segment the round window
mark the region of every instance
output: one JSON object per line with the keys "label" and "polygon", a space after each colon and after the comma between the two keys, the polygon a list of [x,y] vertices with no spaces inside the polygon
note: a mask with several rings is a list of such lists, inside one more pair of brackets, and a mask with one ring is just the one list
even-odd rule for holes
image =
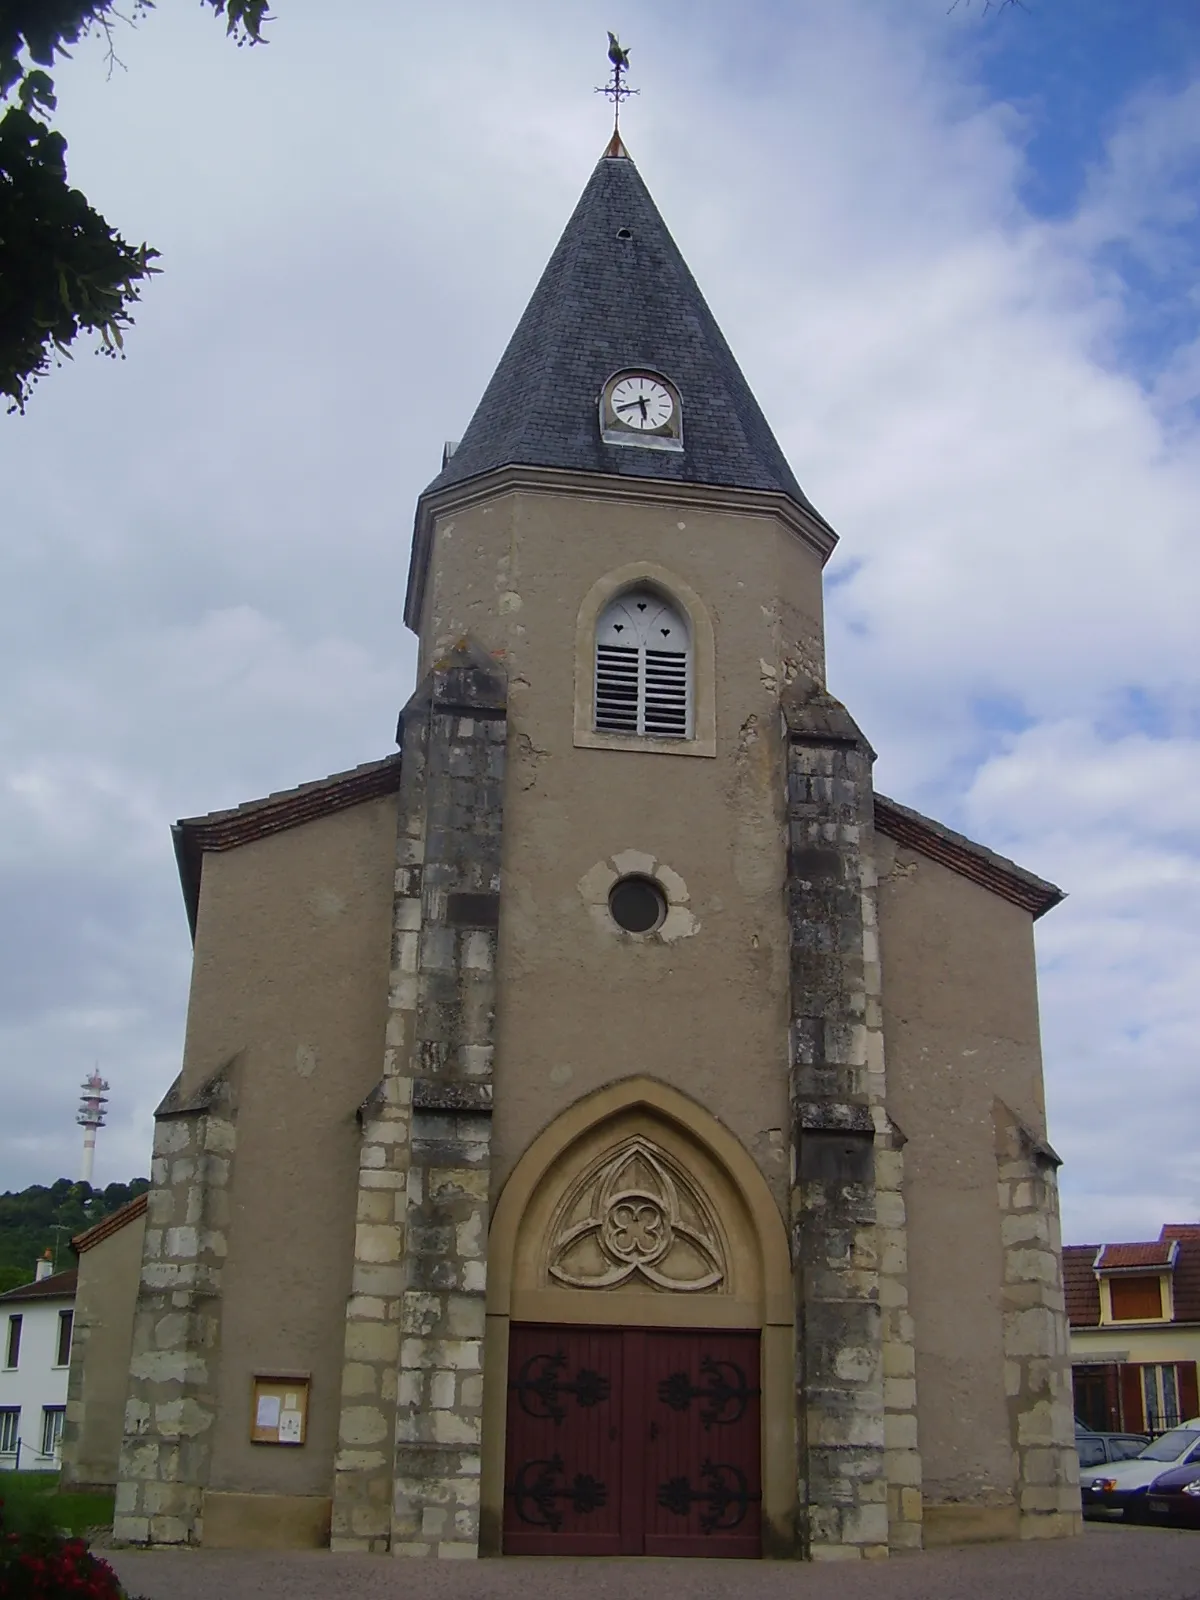
{"label": "round window", "polygon": [[667,912],[667,901],[659,885],[650,879],[638,876],[631,876],[619,880],[610,892],[609,905],[613,918],[622,929],[631,933],[642,934],[654,931],[662,924]]}

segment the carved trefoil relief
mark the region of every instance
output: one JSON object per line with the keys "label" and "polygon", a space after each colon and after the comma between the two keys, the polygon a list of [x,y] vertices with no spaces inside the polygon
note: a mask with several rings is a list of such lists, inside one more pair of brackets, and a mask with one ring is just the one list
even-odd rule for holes
{"label": "carved trefoil relief", "polygon": [[696,1184],[668,1153],[643,1136],[633,1136],[598,1157],[568,1191],[552,1220],[547,1261],[550,1278],[565,1286],[582,1289],[610,1289],[639,1280],[663,1291],[692,1292],[718,1289],[727,1279],[725,1247],[710,1205]]}

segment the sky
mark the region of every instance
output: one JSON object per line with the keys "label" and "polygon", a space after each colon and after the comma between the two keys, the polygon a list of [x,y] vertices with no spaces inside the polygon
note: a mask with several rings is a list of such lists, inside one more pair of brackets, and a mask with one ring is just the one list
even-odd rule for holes
{"label": "sky", "polygon": [[842,536],[827,573],[830,684],[879,750],[876,785],[1064,886],[1069,898],[1036,926],[1050,1137],[1060,1154],[1065,1239],[1080,1242],[1156,1237],[1162,1223],[1200,1217],[1200,540],[1200,9],[1193,0],[1037,0],[985,10],[982,0],[751,0],[651,9],[623,0],[444,0],[438,7],[280,0],[265,48],[236,50],[201,5],[166,0],[119,43],[111,77],[95,40],[56,73],[72,179],[127,237],[163,251],[120,363],[80,352],[39,384],[26,415],[0,418],[0,1190],[77,1174],[79,1081],[97,1065],[112,1084],[110,1125],[98,1136],[98,1183],[147,1172],[153,1109],[179,1068],[191,953],[168,825],[384,755],[414,676],[414,642],[400,618],[414,501],[464,427],[607,137],[605,29],[629,44],[638,94],[622,115],[627,143],[809,496]]}

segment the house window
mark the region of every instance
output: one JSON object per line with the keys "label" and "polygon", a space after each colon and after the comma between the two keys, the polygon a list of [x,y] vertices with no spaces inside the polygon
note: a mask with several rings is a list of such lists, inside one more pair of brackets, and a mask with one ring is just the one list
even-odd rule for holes
{"label": "house window", "polygon": [[19,1434],[20,1407],[15,1407],[0,1408],[0,1455],[16,1454]]}
{"label": "house window", "polygon": [[1161,1277],[1155,1276],[1112,1277],[1109,1281],[1109,1287],[1113,1321],[1135,1321],[1158,1320],[1163,1316]]}
{"label": "house window", "polygon": [[20,1314],[10,1314],[7,1328],[5,1364],[6,1368],[13,1369],[17,1368],[19,1364],[22,1324],[23,1319]]}
{"label": "house window", "polygon": [[43,1417],[41,1451],[42,1456],[49,1457],[57,1454],[60,1447],[65,1411],[63,1406],[43,1406]]}
{"label": "house window", "polygon": [[595,727],[598,732],[619,733],[657,739],[689,739],[692,719],[691,651],[687,626],[679,612],[663,596],[643,587],[620,593],[601,614],[596,631],[595,674]]}
{"label": "house window", "polygon": [[1169,1431],[1181,1422],[1176,1365],[1165,1365],[1144,1365],[1141,1370],[1142,1375],[1144,1411],[1147,1430],[1154,1434]]}
{"label": "house window", "polygon": [[56,1364],[61,1367],[69,1364],[71,1347],[73,1323],[73,1310],[59,1310],[58,1317]]}

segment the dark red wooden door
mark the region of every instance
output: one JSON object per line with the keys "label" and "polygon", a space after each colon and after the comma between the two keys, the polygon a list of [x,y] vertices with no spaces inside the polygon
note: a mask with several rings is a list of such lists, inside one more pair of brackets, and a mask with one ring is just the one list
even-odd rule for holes
{"label": "dark red wooden door", "polygon": [[758,1557],[761,1547],[759,1335],[738,1333],[647,1332],[644,1337],[647,1413],[646,1470],[649,1488],[644,1549],[648,1555],[681,1556]]}
{"label": "dark red wooden door", "polygon": [[620,1406],[624,1392],[621,1330],[515,1325],[511,1329],[503,1548],[508,1554],[622,1554],[622,1434]]}
{"label": "dark red wooden door", "polygon": [[633,1554],[756,1558],[761,1552],[759,1341],[758,1333],[596,1329],[514,1325],[511,1335],[504,1548],[510,1554]]}

